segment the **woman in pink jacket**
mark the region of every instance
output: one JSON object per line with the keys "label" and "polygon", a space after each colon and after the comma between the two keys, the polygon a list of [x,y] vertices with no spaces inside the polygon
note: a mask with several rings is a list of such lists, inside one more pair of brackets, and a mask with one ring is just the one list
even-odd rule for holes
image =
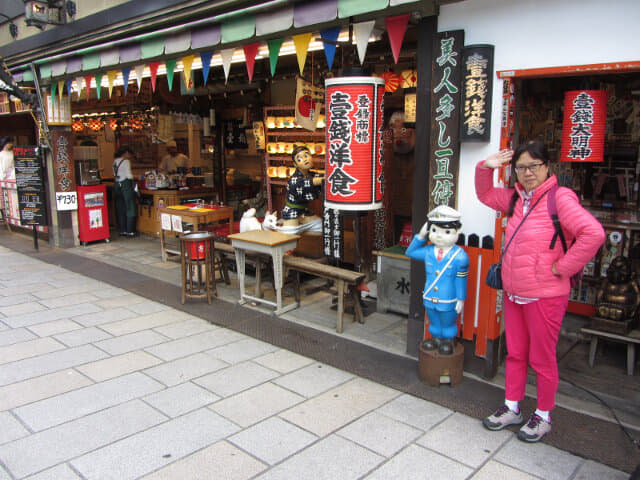
{"label": "woman in pink jacket", "polygon": [[[555,407],[555,397],[559,381],[556,354],[556,348],[561,324],[567,308],[570,290],[570,277],[580,271],[597,252],[606,237],[602,225],[580,205],[578,198],[572,190],[559,187],[555,192],[558,215],[569,248],[565,255],[560,241],[556,241],[551,249],[555,231],[547,206],[549,189],[557,184],[556,175],[550,175],[546,147],[541,142],[533,141],[518,147],[516,151],[504,150],[477,164],[475,178],[476,193],[482,203],[508,216],[504,246],[516,234],[502,258],[502,279],[504,294],[504,320],[508,354],[505,369],[505,402],[496,412],[484,419],[483,424],[488,430],[501,430],[509,425],[520,424],[524,421],[518,405],[525,395],[528,365],[536,371],[537,409],[518,433],[518,439],[529,442],[537,442],[551,430],[550,411]],[[493,171],[510,161],[517,180],[514,188],[493,187]]]}

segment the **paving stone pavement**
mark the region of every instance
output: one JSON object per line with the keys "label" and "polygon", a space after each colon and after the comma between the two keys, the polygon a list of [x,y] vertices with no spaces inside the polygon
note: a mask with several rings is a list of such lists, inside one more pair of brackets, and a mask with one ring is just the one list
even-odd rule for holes
{"label": "paving stone pavement", "polygon": [[628,479],[628,474],[544,444],[523,444],[512,431],[487,432],[479,420],[213,324],[207,321],[0,246],[0,479],[58,480],[289,479],[472,479],[476,480],[527,479],[579,480]]}

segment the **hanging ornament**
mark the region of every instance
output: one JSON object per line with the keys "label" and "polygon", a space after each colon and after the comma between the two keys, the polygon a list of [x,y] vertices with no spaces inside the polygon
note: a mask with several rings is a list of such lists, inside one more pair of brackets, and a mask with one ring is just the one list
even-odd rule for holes
{"label": "hanging ornament", "polygon": [[321,31],[321,37],[323,41],[323,45],[326,59],[328,65],[328,69],[331,70],[337,45],[336,44],[340,33],[341,27],[335,27],[327,29]]}
{"label": "hanging ornament", "polygon": [[192,77],[191,73],[193,61],[196,59],[195,55],[190,55],[182,58],[183,68],[183,78],[185,86],[187,90],[191,90],[193,88]]}
{"label": "hanging ornament", "polygon": [[89,120],[88,124],[89,128],[93,131],[98,131],[103,128],[103,124],[101,120],[97,118],[93,118]]}
{"label": "hanging ornament", "polygon": [[254,71],[255,59],[258,52],[259,44],[258,42],[243,46],[243,49],[245,57],[245,61],[248,75],[249,79],[249,82],[252,82],[253,73]]}
{"label": "hanging ornament", "polygon": [[150,75],[152,88],[152,92],[155,92],[157,75],[157,71],[159,67],[160,63],[158,62],[150,62],[149,66],[150,70]]}
{"label": "hanging ornament", "polygon": [[234,48],[225,49],[220,52],[221,57],[225,76],[225,85],[228,80],[228,78],[230,71],[230,67],[234,51]]}
{"label": "hanging ornament", "polygon": [[124,93],[125,97],[127,95],[129,78],[130,76],[131,68],[127,67],[122,69],[124,91]]}
{"label": "hanging ornament", "polygon": [[202,66],[202,70],[204,86],[205,84],[206,86],[209,73],[211,61],[213,55],[213,51],[208,52],[201,52],[200,55]]}
{"label": "hanging ornament", "polygon": [[413,88],[417,87],[417,70],[405,70],[401,72],[402,82],[401,88]]}
{"label": "hanging ornament", "polygon": [[143,63],[142,65],[138,65],[134,67],[135,75],[138,88],[138,93],[140,93],[143,76],[145,66]]}
{"label": "hanging ornament", "polygon": [[279,55],[280,49],[284,40],[285,39],[279,38],[277,39],[273,39],[268,41],[268,48],[269,52],[270,66],[271,76],[275,75],[275,71]]}
{"label": "hanging ornament", "polygon": [[116,130],[118,126],[118,122],[116,118],[111,118],[109,121],[109,127],[110,129],[115,131]]}
{"label": "hanging ornament", "polygon": [[353,25],[353,29],[357,47],[358,55],[361,65],[363,64],[366,54],[369,39],[372,31],[376,21],[370,21],[358,23]]}
{"label": "hanging ornament", "polygon": [[176,59],[171,59],[173,60],[168,60],[165,62],[166,70],[166,74],[168,85],[169,90],[171,91],[172,89],[174,73],[177,61]]}
{"label": "hanging ornament", "polygon": [[385,92],[394,93],[399,87],[402,79],[399,75],[393,72],[390,71],[381,73],[379,77],[385,79]]}
{"label": "hanging ornament", "polygon": [[300,75],[302,75],[306,61],[307,54],[310,42],[312,35],[311,33],[304,33],[306,34],[293,35],[292,39],[294,43],[299,66]]}
{"label": "hanging ornament", "polygon": [[80,132],[84,130],[84,123],[80,120],[77,119],[72,122],[72,130],[75,132]]}
{"label": "hanging ornament", "polygon": [[394,63],[398,63],[399,56],[403,40],[406,30],[410,14],[405,14],[396,16],[385,18],[386,27],[394,58]]}

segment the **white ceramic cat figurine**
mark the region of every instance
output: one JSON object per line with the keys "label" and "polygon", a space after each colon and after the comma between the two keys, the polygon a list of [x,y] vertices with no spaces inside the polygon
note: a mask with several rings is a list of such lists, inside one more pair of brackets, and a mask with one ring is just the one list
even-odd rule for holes
{"label": "white ceramic cat figurine", "polygon": [[261,230],[262,228],[260,221],[256,217],[256,208],[251,208],[244,212],[241,219],[239,228],[241,233],[243,232],[255,230]]}

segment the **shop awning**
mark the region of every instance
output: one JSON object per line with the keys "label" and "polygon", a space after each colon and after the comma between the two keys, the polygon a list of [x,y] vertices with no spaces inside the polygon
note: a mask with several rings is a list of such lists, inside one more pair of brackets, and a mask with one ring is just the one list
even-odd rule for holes
{"label": "shop awning", "polygon": [[[291,36],[303,31],[310,32],[315,25],[338,24],[340,19],[352,19],[368,14],[379,12],[383,15],[386,8],[390,12],[411,11],[430,6],[435,10],[435,0],[320,0],[313,2],[295,3],[279,9],[262,13],[237,15],[220,22],[215,21],[216,17],[175,26],[152,33],[122,39],[103,45],[95,45],[86,49],[37,60],[43,85],[70,75],[75,78],[92,73],[97,74],[123,65],[170,57],[175,58],[180,66],[181,58],[201,52],[217,53],[226,48],[237,48],[241,50],[243,45],[268,39],[281,34]],[[12,69],[16,81],[32,81],[31,71],[25,66]]]}

